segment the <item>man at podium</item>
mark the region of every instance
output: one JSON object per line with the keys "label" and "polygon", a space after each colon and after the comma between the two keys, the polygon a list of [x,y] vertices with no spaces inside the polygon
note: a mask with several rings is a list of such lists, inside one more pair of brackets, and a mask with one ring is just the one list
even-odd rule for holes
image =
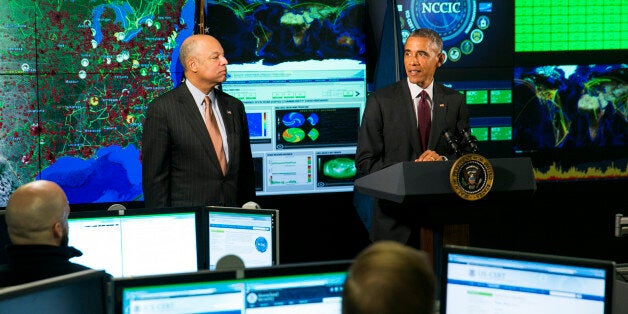
{"label": "man at podium", "polygon": [[[434,73],[445,61],[442,38],[434,30],[422,28],[411,33],[407,39],[404,48],[404,62],[406,78],[374,92],[368,97],[359,133],[356,155],[356,165],[359,176],[364,176],[400,162],[408,161],[423,162],[432,162],[456,158],[456,152],[443,135],[446,133],[457,134],[469,128],[469,115],[464,96],[458,92],[434,81]],[[384,200],[374,199],[372,222],[370,229],[370,237],[372,241],[385,240],[393,240],[420,248],[420,222],[411,212]]]}

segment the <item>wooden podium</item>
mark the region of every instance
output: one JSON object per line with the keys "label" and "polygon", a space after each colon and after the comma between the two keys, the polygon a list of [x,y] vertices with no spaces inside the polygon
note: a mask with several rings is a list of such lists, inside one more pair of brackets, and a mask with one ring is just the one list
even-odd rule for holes
{"label": "wooden podium", "polygon": [[444,244],[469,245],[469,222],[479,215],[496,208],[508,208],[509,203],[531,198],[536,188],[532,166],[530,158],[497,158],[489,160],[494,172],[494,179],[491,189],[484,198],[471,201],[463,199],[456,194],[450,184],[450,171],[455,161],[431,162],[401,162],[376,172],[360,178],[355,181],[355,187],[358,192],[398,204],[405,210],[417,211],[417,215],[421,221],[421,249],[432,255],[434,266],[439,265],[437,259]]}

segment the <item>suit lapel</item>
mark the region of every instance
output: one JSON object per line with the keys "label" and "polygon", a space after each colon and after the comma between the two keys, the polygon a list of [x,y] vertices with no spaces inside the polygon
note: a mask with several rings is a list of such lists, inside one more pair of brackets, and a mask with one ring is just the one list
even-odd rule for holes
{"label": "suit lapel", "polygon": [[189,121],[189,125],[193,136],[200,142],[205,152],[216,166],[220,169],[219,163],[208,132],[206,126],[192,95],[185,84],[183,82],[179,87],[178,104],[181,114],[185,116],[185,120]]}

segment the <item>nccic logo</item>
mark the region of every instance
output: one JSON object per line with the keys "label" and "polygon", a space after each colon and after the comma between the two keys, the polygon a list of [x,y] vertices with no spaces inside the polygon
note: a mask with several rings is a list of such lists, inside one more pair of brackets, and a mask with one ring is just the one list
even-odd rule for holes
{"label": "nccic logo", "polygon": [[454,62],[460,61],[464,55],[469,55],[484,39],[484,35],[490,24],[488,16],[492,11],[492,2],[488,1],[479,3],[475,0],[443,1],[415,0],[398,1],[403,4],[399,7],[402,26],[402,37],[404,44],[411,31],[420,28],[431,28],[440,34],[443,40],[444,52],[447,56],[447,61]]}

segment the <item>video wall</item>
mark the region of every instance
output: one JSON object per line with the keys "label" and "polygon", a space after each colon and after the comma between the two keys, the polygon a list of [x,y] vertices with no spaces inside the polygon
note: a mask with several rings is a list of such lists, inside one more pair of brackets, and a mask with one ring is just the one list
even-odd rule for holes
{"label": "video wall", "polygon": [[271,195],[352,191],[356,174],[355,157],[358,131],[366,97],[366,63],[365,0],[289,1],[219,1],[207,0],[204,13],[205,33],[217,37],[222,43],[229,63],[227,81],[221,84],[224,91],[240,99],[245,105],[249,125],[252,150],[256,168],[256,192],[258,196]]}
{"label": "video wall", "polygon": [[[141,201],[141,136],[144,113],[150,100],[181,83],[182,70],[178,62],[178,48],[184,39],[199,29],[220,39],[229,61],[227,80],[220,88],[245,102],[249,123],[258,196],[353,191],[355,149],[358,129],[367,93],[367,61],[378,53],[370,51],[365,0],[342,0],[204,1],[205,7],[195,0],[88,1],[12,0],[0,7],[0,89],[0,207],[4,206],[10,194],[20,185],[38,178],[55,181],[64,188],[72,204],[113,203]],[[625,18],[628,6],[624,1],[485,1],[481,0],[449,1],[393,0],[396,23],[401,42],[415,27],[433,27],[444,38],[447,61],[437,72],[437,80],[465,94],[471,115],[472,132],[480,141],[480,152],[490,157],[531,156],[537,180],[565,180],[628,177],[626,54],[628,47],[628,23]],[[202,8],[204,22],[198,20]]]}
{"label": "video wall", "polygon": [[64,189],[71,203],[98,203],[142,200],[140,154],[142,122],[148,102],[158,95],[172,88],[181,78],[181,69],[177,68],[178,47],[183,39],[193,33],[195,5],[194,0],[87,1],[14,0],[0,6],[2,18],[0,25],[0,121],[0,206],[4,206],[11,192],[20,185],[38,178],[55,181]]}
{"label": "video wall", "polygon": [[436,74],[436,79],[465,94],[469,109],[472,134],[480,141],[480,153],[488,157],[531,156],[536,180],[573,180],[628,177],[628,133],[627,114],[628,90],[626,74],[628,63],[625,57],[628,46],[628,22],[622,12],[628,12],[628,3],[613,1],[596,1],[574,0],[557,2],[531,0],[438,2],[414,0],[395,0],[400,39],[404,42],[411,31],[420,27],[434,28],[443,37],[446,61]]}

